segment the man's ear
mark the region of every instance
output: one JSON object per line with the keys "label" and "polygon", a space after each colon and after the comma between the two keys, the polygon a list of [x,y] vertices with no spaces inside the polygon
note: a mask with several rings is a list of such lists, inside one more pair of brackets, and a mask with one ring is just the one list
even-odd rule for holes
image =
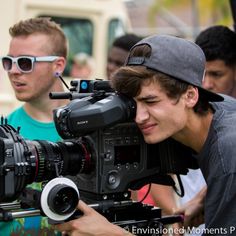
{"label": "man's ear", "polygon": [[189,86],[188,90],[187,90],[185,95],[186,105],[190,108],[194,107],[197,102],[199,98],[199,92],[197,87]]}
{"label": "man's ear", "polygon": [[54,62],[54,66],[53,69],[54,73],[59,72],[62,74],[65,68],[66,64],[66,59],[64,57],[60,57]]}

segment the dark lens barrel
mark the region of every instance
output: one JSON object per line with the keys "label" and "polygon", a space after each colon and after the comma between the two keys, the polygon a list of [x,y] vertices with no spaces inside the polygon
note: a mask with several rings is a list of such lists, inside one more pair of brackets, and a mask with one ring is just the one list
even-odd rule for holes
{"label": "dark lens barrel", "polygon": [[22,138],[14,128],[9,125],[0,125],[0,153],[0,182],[1,186],[0,191],[0,202],[8,201],[12,201],[16,199],[28,183],[32,183],[33,177],[37,170],[37,154],[34,150],[34,146],[28,145],[26,141]]}
{"label": "dark lens barrel", "polygon": [[40,154],[38,160],[39,164],[38,173],[34,181],[39,182],[45,180],[49,180],[59,175],[75,175],[79,173],[84,173],[90,170],[91,156],[90,152],[86,146],[87,146],[84,142],[68,141],[53,143],[51,142],[38,140],[37,150]]}
{"label": "dark lens barrel", "polygon": [[94,167],[92,160],[92,156],[94,155],[95,151],[92,152],[92,145],[84,139],[69,141],[63,141],[55,143],[42,140],[24,140],[14,128],[9,125],[0,125],[0,202],[8,202],[16,200],[28,184],[35,182],[40,182],[45,180],[49,180],[62,175],[76,175],[80,173],[89,173]]}

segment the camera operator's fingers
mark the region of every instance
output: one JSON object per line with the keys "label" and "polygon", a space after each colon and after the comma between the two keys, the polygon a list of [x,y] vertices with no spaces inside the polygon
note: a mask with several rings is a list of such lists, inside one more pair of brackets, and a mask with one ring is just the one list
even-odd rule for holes
{"label": "camera operator's fingers", "polygon": [[60,224],[54,225],[53,228],[58,231],[62,232],[62,235],[67,235],[69,231],[70,229],[71,231],[71,222],[72,221]]}
{"label": "camera operator's fingers", "polygon": [[204,219],[202,213],[202,208],[200,205],[196,204],[186,204],[181,208],[176,211],[175,214],[182,214],[184,217],[184,223],[183,221],[184,228],[191,227],[196,227],[203,223],[204,223]]}
{"label": "camera operator's fingers", "polygon": [[66,231],[62,231],[61,234],[63,236],[69,236],[69,233]]}
{"label": "camera operator's fingers", "polygon": [[183,223],[181,222],[176,223],[172,224],[172,228],[173,234],[171,235],[175,236],[179,236],[184,235],[184,233],[182,229],[183,229]]}
{"label": "camera operator's fingers", "polygon": [[79,210],[85,214],[87,213],[88,214],[91,212],[96,211],[94,209],[89,206],[84,202],[81,200],[80,199],[77,207],[78,211]]}
{"label": "camera operator's fingers", "polygon": [[177,215],[182,215],[183,217],[183,222],[179,224],[181,224],[182,227],[183,225],[185,229],[186,228],[189,226],[191,218],[192,217],[188,215],[188,212],[186,206],[185,208],[185,204],[184,206],[180,208],[175,210],[174,214]]}
{"label": "camera operator's fingers", "polygon": [[191,226],[192,227],[197,227],[202,224],[204,223],[204,214],[202,211],[199,215],[192,219]]}

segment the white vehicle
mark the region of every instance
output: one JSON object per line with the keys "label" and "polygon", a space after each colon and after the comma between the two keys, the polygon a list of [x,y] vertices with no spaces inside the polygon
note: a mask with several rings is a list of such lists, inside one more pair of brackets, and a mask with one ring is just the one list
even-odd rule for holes
{"label": "white vehicle", "polygon": [[[0,56],[7,55],[10,39],[8,31],[10,26],[22,19],[41,16],[46,16],[50,17],[61,25],[69,40],[70,48],[67,67],[65,71],[64,76],[68,75],[70,69],[72,57],[79,52],[84,52],[90,55],[94,58],[96,66],[94,75],[96,78],[105,79],[105,72],[107,56],[107,51],[114,38],[123,34],[127,31],[129,31],[129,21],[125,7],[121,0],[38,0],[7,0],[1,8],[0,13],[1,17],[0,26],[1,43],[0,44]],[[0,98],[1,110],[0,114],[6,115],[16,107],[20,103],[17,102],[6,74],[1,65],[0,68]]]}

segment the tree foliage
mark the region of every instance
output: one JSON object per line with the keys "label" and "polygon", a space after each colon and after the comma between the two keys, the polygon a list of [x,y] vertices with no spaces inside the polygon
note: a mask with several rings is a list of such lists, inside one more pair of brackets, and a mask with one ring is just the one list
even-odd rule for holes
{"label": "tree foliage", "polygon": [[[151,27],[158,27],[158,22],[156,22],[156,18],[158,14],[163,7],[165,8],[174,15],[176,10],[181,8],[183,12],[186,11],[191,11],[192,15],[194,14],[198,16],[198,23],[200,27],[206,27],[211,25],[220,24],[232,26],[233,22],[231,12],[229,0],[178,0],[180,1],[172,0],[154,0],[149,10],[148,20]],[[181,16],[176,16],[179,17],[181,20]],[[191,19],[190,21],[189,23],[191,23]]]}

